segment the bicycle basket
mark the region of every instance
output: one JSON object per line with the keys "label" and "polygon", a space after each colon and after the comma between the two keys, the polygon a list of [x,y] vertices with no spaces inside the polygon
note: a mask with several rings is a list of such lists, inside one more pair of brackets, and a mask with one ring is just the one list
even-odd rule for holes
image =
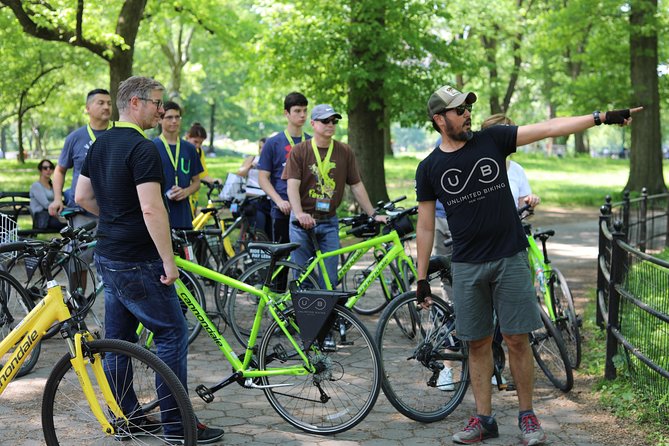
{"label": "bicycle basket", "polygon": [[385,226],[383,230],[383,234],[388,234],[393,230],[397,231],[399,238],[414,232],[414,228],[412,220],[410,219],[408,215],[404,215],[397,219],[393,219]]}
{"label": "bicycle basket", "polygon": [[[8,216],[4,214],[0,214],[0,244],[10,243],[18,241],[18,230],[17,223],[13,219]],[[4,263],[14,257],[16,253],[14,252],[9,252],[7,253],[0,253],[0,263]]]}

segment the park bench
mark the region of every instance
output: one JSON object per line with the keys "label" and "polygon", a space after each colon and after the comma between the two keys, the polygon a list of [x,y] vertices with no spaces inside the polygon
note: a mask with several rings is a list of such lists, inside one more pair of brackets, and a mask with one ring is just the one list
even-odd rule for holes
{"label": "park bench", "polygon": [[[32,223],[32,216],[30,212],[30,199],[29,192],[17,191],[0,191],[0,213],[7,215],[16,222],[18,222],[20,216],[28,216]],[[59,232],[53,229],[36,229],[33,224],[31,229],[18,229],[18,235],[22,237],[31,237],[40,234],[54,234]]]}

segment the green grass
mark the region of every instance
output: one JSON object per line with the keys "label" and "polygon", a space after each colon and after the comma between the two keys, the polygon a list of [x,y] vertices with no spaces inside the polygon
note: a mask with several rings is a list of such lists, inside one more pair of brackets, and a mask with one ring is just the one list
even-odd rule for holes
{"label": "green grass", "polygon": [[[578,157],[555,158],[534,154],[520,153],[513,155],[513,160],[521,164],[525,169],[534,193],[540,195],[543,205],[565,207],[598,207],[602,205],[606,195],[611,194],[615,201],[619,200],[629,174],[629,161],[600,158]],[[406,207],[415,204],[414,178],[419,159],[413,157],[386,158],[385,165],[386,182],[389,196],[393,198],[403,195],[407,195]],[[14,160],[0,160],[0,190],[28,190],[31,183],[37,180],[37,160],[29,160],[23,165]],[[241,165],[243,157],[222,156],[206,160],[211,175],[224,180],[228,172],[234,172]],[[204,193],[201,198],[205,200]]]}

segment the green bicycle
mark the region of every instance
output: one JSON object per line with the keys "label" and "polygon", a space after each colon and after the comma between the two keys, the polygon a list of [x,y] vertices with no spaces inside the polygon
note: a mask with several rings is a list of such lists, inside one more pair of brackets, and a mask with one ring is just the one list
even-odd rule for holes
{"label": "green bicycle", "polygon": [[[344,305],[348,309],[357,309],[360,302],[363,308],[370,307],[364,302],[372,302],[371,306],[383,308],[392,298],[409,290],[412,277],[417,276],[413,260],[405,251],[401,238],[413,232],[413,226],[408,216],[417,213],[417,208],[413,207],[399,212],[390,218],[384,229],[384,233],[379,235],[379,224],[367,216],[363,218],[357,217],[350,220],[353,226],[348,232],[359,237],[372,237],[327,253],[322,253],[315,238],[316,255],[307,266],[302,266],[283,259],[273,264],[267,261],[257,263],[245,271],[238,280],[258,288],[266,277],[270,277],[269,286],[269,295],[275,305],[282,309],[290,307],[290,294],[287,290],[288,278],[294,277],[303,288],[318,288],[315,272],[317,267],[322,274],[327,289],[332,289],[332,283],[323,264],[326,258],[344,256],[345,261],[337,271],[338,281],[344,283],[347,275],[356,276],[352,273],[367,252],[374,251],[373,263],[364,269],[364,276],[356,283]],[[257,313],[258,301],[253,294],[240,289],[233,289],[227,296],[227,315],[229,324],[240,343],[246,345]],[[260,323],[262,332],[271,321],[268,316]],[[374,284],[381,285],[372,290]]]}
{"label": "green bicycle", "polygon": [[[529,244],[528,255],[531,268],[533,281],[536,287],[539,299],[543,298],[543,306],[546,313],[561,335],[566,347],[569,365],[575,370],[580,366],[581,358],[581,344],[580,329],[581,321],[576,312],[571,291],[564,276],[559,269],[552,265],[547,252],[546,241],[555,234],[554,230],[537,231],[533,232],[531,226],[525,222],[524,226]],[[542,246],[540,250],[536,240],[540,241]],[[524,207],[518,211],[523,215]]]}
{"label": "green bicycle", "polygon": [[[200,384],[195,391],[206,402],[212,402],[215,392],[235,382],[246,388],[263,390],[270,404],[282,418],[297,428],[314,434],[335,434],[349,429],[360,423],[372,409],[380,391],[381,371],[378,349],[369,331],[350,310],[336,303],[341,299],[347,299],[350,293],[322,290],[292,290],[291,295],[294,300],[307,303],[307,309],[316,313],[329,302],[332,313],[322,315],[323,320],[311,328],[313,336],[308,335],[306,326],[300,324],[300,313],[290,309],[281,308],[272,298],[269,288],[272,276],[268,273],[260,286],[256,287],[206,268],[176,256],[176,264],[181,269],[251,295],[258,301],[245,352],[239,357],[180,279],[175,282],[178,296],[198,321],[232,367],[232,374],[211,387]],[[270,257],[270,271],[274,270],[275,263],[300,245],[294,243],[282,244],[255,242],[248,245],[249,249],[260,249]],[[326,346],[325,337],[336,323],[346,326],[345,336],[336,336]],[[260,338],[260,328],[264,313],[270,315],[271,322]],[[188,243],[184,240],[177,240],[179,252]]]}

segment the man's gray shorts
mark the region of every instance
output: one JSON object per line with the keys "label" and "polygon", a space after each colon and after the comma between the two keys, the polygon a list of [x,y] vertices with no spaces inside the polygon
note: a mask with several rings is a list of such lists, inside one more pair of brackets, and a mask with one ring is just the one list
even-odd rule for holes
{"label": "man's gray shorts", "polygon": [[463,340],[475,340],[482,339],[493,334],[493,305],[498,316],[502,334],[510,335],[528,333],[543,326],[534,287],[531,280],[531,274],[526,251],[524,250],[514,255],[498,260],[481,263],[452,262],[453,280],[453,301],[455,309],[457,337]]}

